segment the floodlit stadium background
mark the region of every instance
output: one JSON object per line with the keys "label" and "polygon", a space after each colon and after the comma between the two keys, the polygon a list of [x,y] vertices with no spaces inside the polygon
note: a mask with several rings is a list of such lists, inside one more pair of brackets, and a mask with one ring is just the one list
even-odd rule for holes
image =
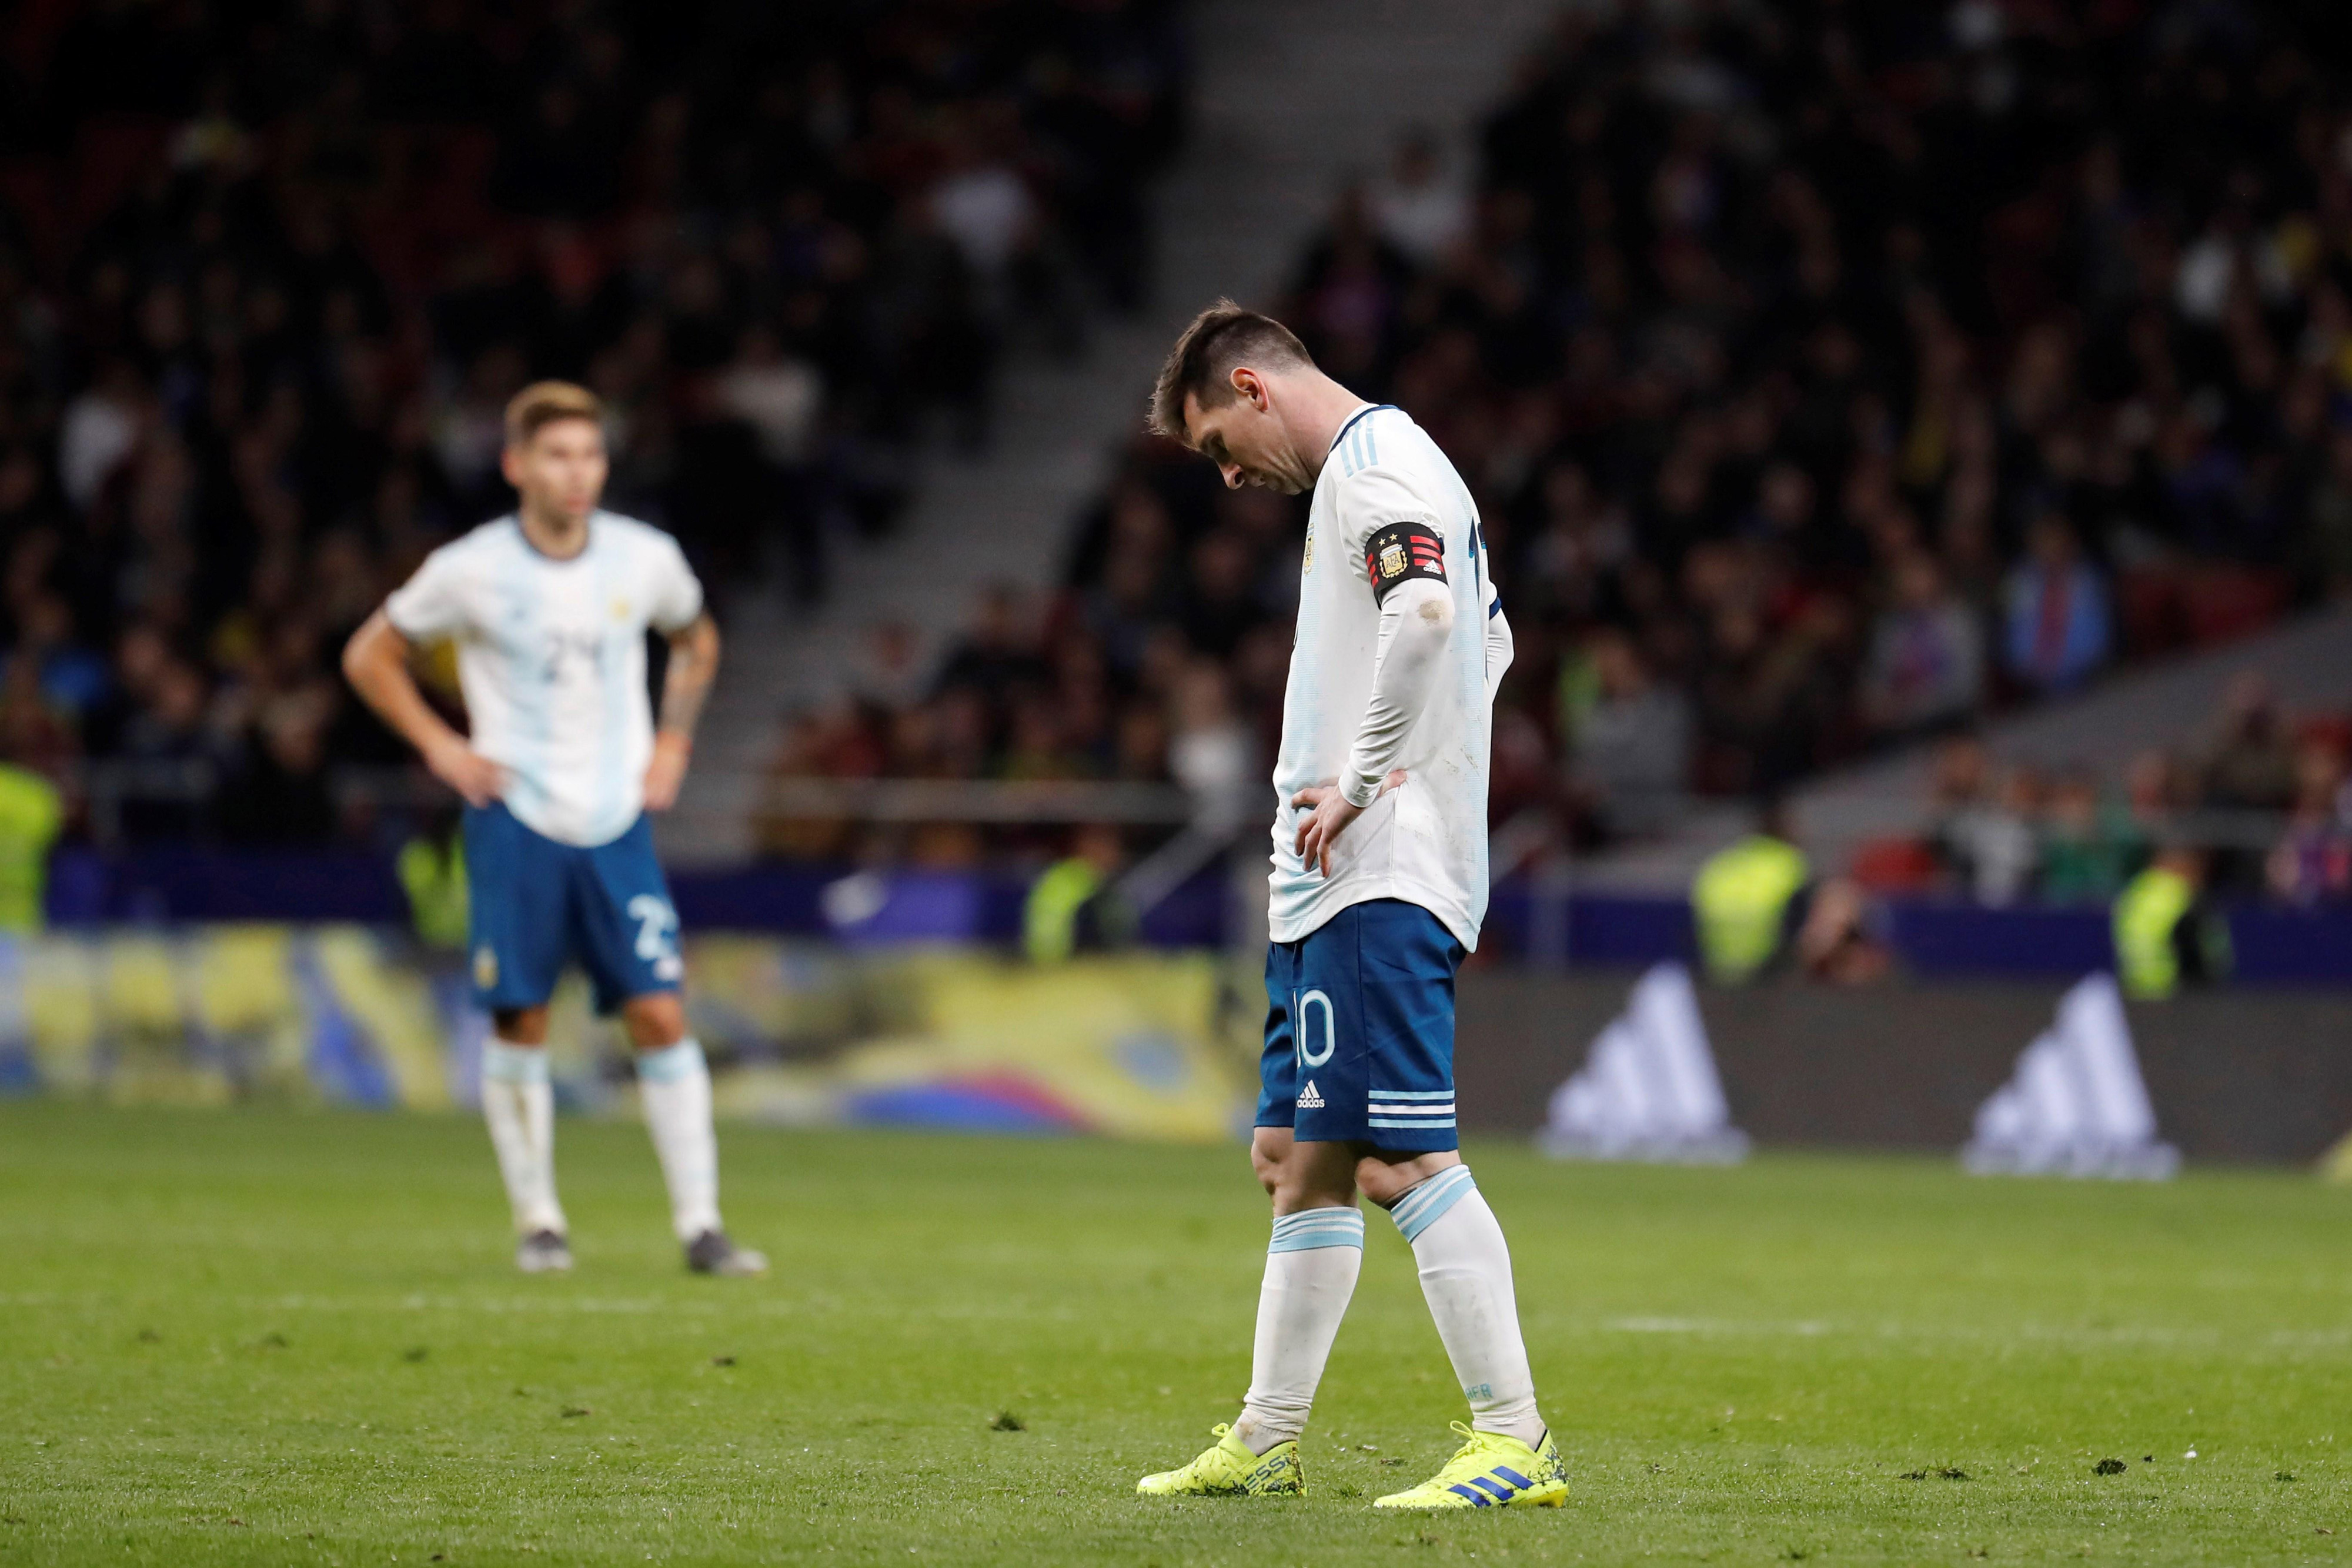
{"label": "floodlit stadium background", "polygon": [[[1142,389],[1174,325],[1220,292],[1276,308],[1341,380],[1427,424],[1478,493],[1520,653],[1496,712],[1495,913],[1464,992],[1466,1121],[1528,1134],[1647,968],[1688,964],[1732,1120],[1765,1140],[1957,1145],[2073,985],[2116,971],[2148,1083],[2156,1124],[2190,1156],[2309,1159],[2352,1124],[2352,1071],[2334,1051],[2352,946],[2352,131],[2336,20],[2298,5],[1484,6],[1445,22],[1401,15],[1302,57],[1318,17],[1269,14],[1247,37],[1174,0],[994,5],[51,4],[17,7],[0,38],[0,859],[12,937],[0,975],[0,1076],[15,1092],[207,1103],[261,1098],[431,1106],[467,1098],[481,1028],[463,999],[451,802],[340,684],[334,651],[428,548],[499,508],[498,409],[530,376],[580,377],[611,403],[614,504],[675,531],[714,591],[730,653],[687,801],[662,827],[726,1109],[754,1118],[1227,1136],[1244,1101],[1262,843],[1303,511],[1138,434]],[[1711,947],[1700,874],[1773,801],[1801,869],[1722,862],[1726,920],[1759,897],[1778,939],[1745,956]],[[559,1033],[567,1102],[590,1109],[627,1089],[576,998]],[[2276,1015],[2266,1057],[2223,1057],[2243,1008]],[[1894,1054],[1877,1102],[1853,1077],[1874,1042]]]}
{"label": "floodlit stadium background", "polygon": [[[2336,1561],[2352,1534],[2343,1463],[2352,1144],[2352,26],[2329,0],[22,0],[0,7],[0,1563],[1153,1563]],[[1378,1213],[1305,1447],[1310,1495],[1255,1510],[1133,1495],[1234,1409],[1268,1232],[1241,1149],[1261,1037],[1265,825],[1305,512],[1140,434],[1143,397],[1170,340],[1220,294],[1277,311],[1339,378],[1433,431],[1475,493],[1518,651],[1496,713],[1491,915],[1459,985],[1458,1110],[1479,1187],[1504,1220],[1530,1364],[1572,1476],[1569,1507],[1398,1524],[1366,1505],[1443,1460],[1460,1411],[1406,1248]],[[366,714],[335,667],[341,642],[436,543],[500,511],[499,407],[537,375],[583,379],[611,408],[612,503],[675,532],[707,584],[728,648],[682,804],[658,824],[720,1122],[727,1227],[776,1264],[758,1281],[682,1270],[623,1045],[575,981],[557,997],[551,1050],[574,1273],[519,1276],[478,1092],[454,800]]]}

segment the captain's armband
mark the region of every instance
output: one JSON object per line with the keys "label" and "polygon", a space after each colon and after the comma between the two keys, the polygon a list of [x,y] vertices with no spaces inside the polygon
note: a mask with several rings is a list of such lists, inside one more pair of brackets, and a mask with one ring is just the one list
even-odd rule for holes
{"label": "captain's armband", "polygon": [[1366,567],[1376,601],[1381,601],[1398,583],[1412,578],[1446,581],[1443,538],[1427,524],[1408,521],[1387,524],[1373,533],[1367,546]]}

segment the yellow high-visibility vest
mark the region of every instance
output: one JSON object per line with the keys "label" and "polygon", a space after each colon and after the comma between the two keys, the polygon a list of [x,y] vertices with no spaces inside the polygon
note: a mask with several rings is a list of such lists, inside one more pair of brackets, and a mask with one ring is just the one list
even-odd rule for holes
{"label": "yellow high-visibility vest", "polygon": [[453,836],[445,850],[422,836],[404,845],[396,861],[396,871],[410,904],[414,928],[420,941],[432,947],[461,948],[468,942],[469,889],[462,839]]}
{"label": "yellow high-visibility vest", "polygon": [[1702,956],[1709,977],[1720,983],[1738,984],[1757,977],[1780,948],[1786,909],[1811,876],[1808,860],[1793,844],[1759,832],[1734,843],[1706,860],[1695,881],[1692,899]]}
{"label": "yellow high-visibility vest", "polygon": [[0,931],[15,934],[37,933],[45,924],[44,903],[48,854],[62,824],[62,802],[55,786],[44,776],[18,766],[0,764]]}
{"label": "yellow high-visibility vest", "polygon": [[2175,930],[2195,904],[2196,889],[2189,879],[2177,871],[2152,865],[2128,883],[2112,907],[2112,934],[2120,977],[2126,994],[2142,999],[2158,999],[2171,996],[2179,984],[2179,959],[2174,938]]}
{"label": "yellow high-visibility vest", "polygon": [[1067,960],[1076,949],[1077,919],[1083,907],[1102,888],[1101,875],[1090,862],[1075,856],[1050,866],[1034,884],[1024,905],[1024,948],[1032,963],[1047,964]]}

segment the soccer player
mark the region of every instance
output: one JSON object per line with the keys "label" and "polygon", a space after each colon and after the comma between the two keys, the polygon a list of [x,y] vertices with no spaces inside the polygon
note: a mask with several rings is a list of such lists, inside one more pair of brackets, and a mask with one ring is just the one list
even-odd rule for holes
{"label": "soccer player", "polygon": [[1269,1010],[1251,1159],[1275,1214],[1255,1328],[1252,1380],[1240,1417],[1190,1465],[1140,1480],[1143,1494],[1275,1494],[1305,1490],[1297,1441],[1360,1270],[1364,1227],[1357,1192],[1386,1209],[1414,1252],[1423,1292],[1473,1416],[1461,1448],[1433,1479],[1374,1504],[1411,1511],[1561,1503],[1568,1490],[1562,1457],[1538,1413],[1504,1235],[1457,1151],[1452,1070],[1454,971],[1477,939],[1487,892],[1486,803],[1492,695],[1513,654],[1472,497],[1436,444],[1402,410],[1369,404],[1321,372],[1292,333],[1270,319],[1223,300],[1196,318],[1169,354],[1152,398],[1152,425],[1215,462],[1227,485],[1313,492],[1278,760],[1266,984]]}
{"label": "soccer player", "polygon": [[[470,956],[477,997],[494,1020],[481,1067],[481,1100],[520,1238],[517,1264],[527,1272],[566,1270],[572,1264],[552,1166],[552,1106],[545,1047],[550,996],[567,960],[578,959],[592,978],[600,1012],[620,1012],[634,1045],[641,1097],[688,1267],[699,1272],[744,1276],[765,1270],[764,1257],[731,1243],[720,1221],[709,1079],[700,1046],[686,1030],[676,917],[645,813],[675,803],[720,647],[697,580],[672,538],[597,507],[608,469],[598,400],[580,386],[550,382],[525,388],[507,407],[503,473],[520,497],[518,510],[438,549],[350,640],[343,666],[354,688],[466,802],[462,835],[470,886]],[[408,670],[414,648],[453,638],[471,736],[459,736],[425,703]],[[648,626],[666,634],[670,649],[657,732],[650,714],[645,643]]]}

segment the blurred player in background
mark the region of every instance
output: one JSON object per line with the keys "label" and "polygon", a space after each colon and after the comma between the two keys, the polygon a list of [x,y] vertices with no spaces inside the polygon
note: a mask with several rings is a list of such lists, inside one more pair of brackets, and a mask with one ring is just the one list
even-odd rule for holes
{"label": "blurred player in background", "polygon": [[1560,1503],[1568,1490],[1563,1461],[1537,1409],[1504,1234],[1457,1153],[1452,1066],[1454,971],[1477,937],[1487,898],[1487,786],[1492,696],[1513,654],[1472,497],[1434,442],[1402,410],[1369,404],[1317,370],[1297,338],[1273,319],[1223,301],[1200,315],[1171,350],[1153,397],[1152,425],[1214,461],[1228,485],[1313,492],[1278,761],[1266,985],[1270,1005],[1252,1158],[1276,1214],[1256,1323],[1252,1381],[1240,1418],[1191,1465],[1141,1480],[1146,1495],[1302,1492],[1297,1441],[1360,1268],[1363,1231],[1358,1190],[1389,1211],[1416,1257],[1424,1294],[1473,1415],[1463,1447],[1434,1478],[1374,1506],[1422,1510]]}
{"label": "blurred player in background", "polygon": [[[700,1272],[749,1275],[765,1270],[764,1257],[732,1244],[720,1223],[709,1075],[681,1005],[677,924],[645,814],[675,803],[720,646],[698,581],[672,538],[638,521],[597,509],[608,466],[597,399],[574,384],[543,382],[521,391],[508,406],[503,473],[520,497],[518,510],[439,549],[351,639],[343,666],[354,688],[466,802],[462,834],[470,883],[469,955],[477,997],[495,1024],[482,1065],[481,1098],[520,1238],[517,1264],[528,1272],[569,1269],[572,1260],[552,1170],[552,1103],[545,1048],[549,999],[567,960],[577,959],[590,974],[600,1012],[620,1012],[634,1045],[642,1100],[688,1266]],[[458,735],[424,701],[408,666],[417,645],[454,638],[471,737]],[[645,645],[649,626],[667,636],[669,655],[657,732],[650,711]]]}

